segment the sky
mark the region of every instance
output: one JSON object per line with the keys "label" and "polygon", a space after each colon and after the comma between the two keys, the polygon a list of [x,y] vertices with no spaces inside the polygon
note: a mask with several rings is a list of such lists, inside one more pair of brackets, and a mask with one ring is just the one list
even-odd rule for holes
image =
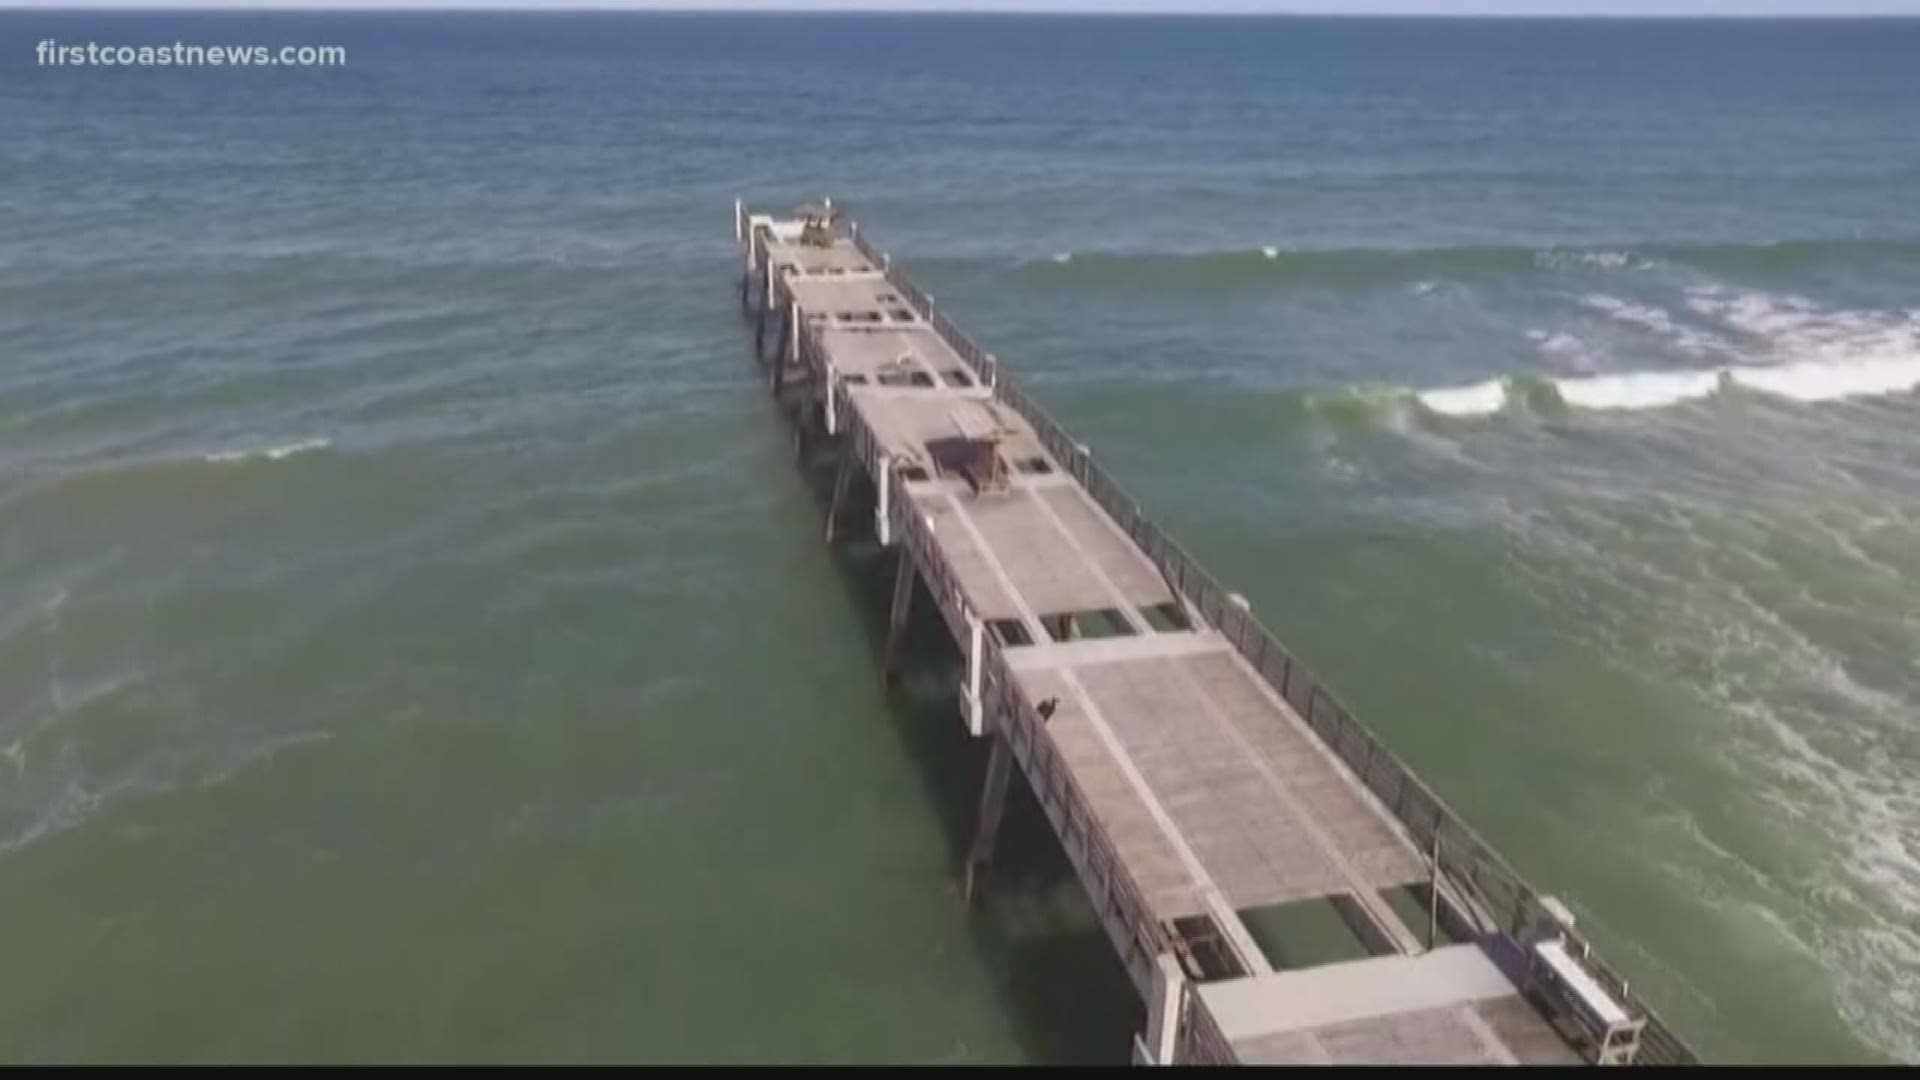
{"label": "sky", "polygon": [[556,8],[571,7],[824,10],[839,9],[887,10],[1106,11],[1206,11],[1440,15],[1609,15],[1632,16],[1681,15],[1744,16],[1819,15],[1920,15],[1920,0],[1188,0],[858,0],[519,0],[0,0],[0,8],[69,8],[73,7],[150,8],[226,7],[269,8]]}

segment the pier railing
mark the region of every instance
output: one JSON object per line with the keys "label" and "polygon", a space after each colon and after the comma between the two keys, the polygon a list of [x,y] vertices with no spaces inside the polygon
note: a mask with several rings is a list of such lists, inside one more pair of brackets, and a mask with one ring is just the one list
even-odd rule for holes
{"label": "pier railing", "polygon": [[922,290],[901,270],[893,265],[890,257],[873,246],[866,238],[856,231],[852,237],[856,247],[870,263],[883,269],[887,280],[917,314],[928,322],[942,338],[972,370],[984,385],[994,385],[997,361],[933,304],[933,299]]}
{"label": "pier railing", "polygon": [[[890,500],[889,515],[898,541],[911,551],[925,587],[956,640],[965,648],[974,618],[963,589],[944,559],[939,558],[927,522],[909,494],[901,488],[895,465],[879,447],[878,439],[866,428],[857,412],[849,409],[849,427],[856,445],[876,469],[886,469],[896,492]],[[990,654],[994,647],[988,634],[984,645]]]}
{"label": "pier railing", "polygon": [[983,693],[990,716],[1031,781],[1044,811],[1055,826],[1070,859],[1078,864],[1101,922],[1108,929],[1129,976],[1143,995],[1150,992],[1157,957],[1172,950],[1172,938],[1155,916],[1086,795],[1042,729],[1045,721],[1020,689],[1000,645],[989,636],[985,655]]}
{"label": "pier railing", "polygon": [[[1150,558],[1173,590],[1195,608],[1336,753],[1394,815],[1420,850],[1437,853],[1438,873],[1466,894],[1494,923],[1485,928],[1518,938],[1550,914],[1539,894],[1477,834],[1351,714],[1349,710],[1257,620],[1244,600],[1224,587],[1163,530],[1147,518],[1136,501],[1038,403],[995,370],[998,363],[952,323],[891,259],[856,231],[854,241],[870,262],[884,269],[889,282],[995,392],[997,397],[1027,420],[1045,446]],[[1627,981],[1599,958],[1583,935],[1565,930],[1570,950],[1610,993],[1646,1021],[1637,1062],[1647,1064],[1693,1064],[1699,1059],[1630,989]],[[1010,680],[996,646],[987,681]],[[1027,721],[1025,708],[1015,710],[1014,731]],[[1126,880],[1123,870],[1109,880]]]}
{"label": "pier railing", "polygon": [[1230,1044],[1220,1032],[1211,1014],[1199,1000],[1191,985],[1182,996],[1180,1021],[1177,1038],[1175,1065],[1230,1065],[1238,1063]]}

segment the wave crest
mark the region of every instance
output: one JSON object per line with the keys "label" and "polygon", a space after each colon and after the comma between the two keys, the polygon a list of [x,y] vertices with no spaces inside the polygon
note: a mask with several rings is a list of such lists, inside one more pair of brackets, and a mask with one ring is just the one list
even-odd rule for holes
{"label": "wave crest", "polygon": [[1814,361],[1767,366],[1727,366],[1701,370],[1653,371],[1547,379],[1536,376],[1513,376],[1460,386],[1413,391],[1413,396],[1426,411],[1448,417],[1484,417],[1514,408],[1528,408],[1550,403],[1574,409],[1635,411],[1662,408],[1708,398],[1736,389],[1804,403],[1818,403],[1858,397],[1884,396],[1920,390],[1920,356],[1890,358]]}
{"label": "wave crest", "polygon": [[313,439],[280,446],[249,450],[232,450],[209,453],[203,456],[203,460],[209,463],[232,463],[261,460],[278,461],[300,454],[329,449],[332,443],[326,439]]}

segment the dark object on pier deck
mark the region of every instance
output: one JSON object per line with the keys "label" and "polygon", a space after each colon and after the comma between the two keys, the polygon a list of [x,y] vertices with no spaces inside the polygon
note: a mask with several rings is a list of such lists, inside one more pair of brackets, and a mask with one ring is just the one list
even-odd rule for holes
{"label": "dark object on pier deck", "polygon": [[803,244],[830,249],[836,241],[834,225],[841,215],[829,200],[823,203],[808,203],[796,209],[796,215],[801,221],[800,239]]}

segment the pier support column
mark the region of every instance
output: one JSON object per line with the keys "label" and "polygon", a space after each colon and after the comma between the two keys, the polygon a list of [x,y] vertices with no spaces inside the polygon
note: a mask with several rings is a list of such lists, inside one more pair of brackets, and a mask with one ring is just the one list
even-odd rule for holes
{"label": "pier support column", "polygon": [[1135,1044],[1135,1064],[1150,1065],[1173,1065],[1177,1049],[1185,980],[1177,960],[1171,954],[1162,953],[1155,958],[1153,984],[1147,999],[1148,1013],[1146,1030]]}
{"label": "pier support column", "polygon": [[1004,735],[994,737],[982,791],[975,834],[964,871],[963,896],[970,903],[991,861],[999,826],[1003,815],[1013,766],[1011,747]]}
{"label": "pier support column", "polygon": [[797,300],[790,301],[788,317],[788,336],[786,356],[788,362],[796,365],[800,363],[800,353],[801,313]]}
{"label": "pier support column", "polygon": [[801,388],[796,413],[796,428],[795,449],[797,461],[804,465],[809,451],[821,433],[821,424],[819,394],[819,380],[817,376],[810,376],[807,383]]}
{"label": "pier support column", "polygon": [[849,488],[853,472],[855,456],[850,446],[844,441],[839,450],[839,460],[827,515],[825,539],[830,546],[835,540],[840,510]]}
{"label": "pier support column", "polygon": [[966,680],[962,688],[962,701],[967,727],[971,734],[979,738],[984,732],[984,709],[982,699],[985,652],[985,626],[979,619],[969,618]]}
{"label": "pier support column", "polygon": [[891,483],[892,463],[890,459],[883,462],[875,477],[876,491],[875,522],[875,533],[882,547],[892,546],[890,513],[891,503]]}
{"label": "pier support column", "polygon": [[757,306],[756,335],[755,343],[756,349],[756,359],[764,359],[765,351],[764,340],[768,317],[774,301],[773,284],[773,265],[770,258],[765,265],[765,272],[760,300]]}
{"label": "pier support column", "polygon": [[911,551],[903,548],[900,554],[890,609],[889,626],[883,658],[883,679],[890,683],[895,675],[897,659],[911,605],[917,571]]}
{"label": "pier support column", "polygon": [[745,251],[744,262],[740,284],[740,301],[744,315],[750,304],[751,287],[757,268],[755,263],[753,242],[749,237]]}
{"label": "pier support column", "polygon": [[797,301],[788,303],[784,317],[782,331],[774,361],[772,375],[772,387],[777,400],[784,391],[786,375],[789,365],[797,361],[799,326],[799,309]]}
{"label": "pier support column", "polygon": [[774,328],[774,343],[770,360],[768,373],[770,388],[777,401],[784,389],[784,382],[786,358],[786,343],[790,335],[786,322],[786,315],[783,310],[771,321]]}

